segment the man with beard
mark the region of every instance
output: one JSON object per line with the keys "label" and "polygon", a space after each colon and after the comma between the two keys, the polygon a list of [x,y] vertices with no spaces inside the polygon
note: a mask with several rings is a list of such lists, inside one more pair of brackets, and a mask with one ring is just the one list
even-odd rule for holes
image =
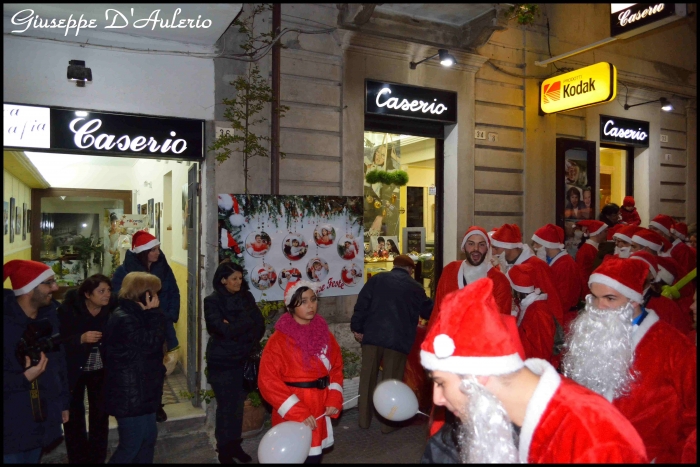
{"label": "man with beard", "polygon": [[[421,347],[421,363],[429,371],[434,383],[434,404],[445,407],[462,421],[460,457],[463,462],[474,463],[526,462],[531,463],[609,463],[648,462],[643,443],[631,424],[610,404],[597,394],[560,376],[550,364],[540,359],[522,360],[513,339],[499,313],[492,295],[492,281],[488,278],[477,281],[447,297],[437,323],[428,333]],[[515,442],[513,424],[520,428],[519,441]]]}
{"label": "man with beard", "polygon": [[579,266],[582,280],[583,294],[582,298],[590,293],[587,283],[590,276],[595,268],[594,263],[597,257],[600,243],[605,242],[607,238],[607,231],[608,225],[603,222],[595,220],[584,220],[576,223],[577,226],[583,230],[584,236],[588,237],[584,244],[578,250],[576,254],[575,263]]}
{"label": "man with beard", "polygon": [[644,442],[649,458],[659,463],[675,463],[680,462],[685,441],[696,426],[696,350],[686,337],[659,319],[657,313],[642,306],[644,285],[648,274],[648,265],[642,261],[613,258],[602,263],[589,280],[591,294],[587,299],[586,308],[573,323],[566,344],[567,351],[562,364],[564,375],[606,397],[622,412],[637,430]]}
{"label": "man with beard", "polygon": [[51,295],[58,291],[53,270],[44,263],[25,260],[12,260],[3,265],[3,280],[10,279],[12,290],[4,289],[3,324],[3,400],[4,434],[3,455],[4,463],[39,463],[43,448],[50,445],[62,436],[61,424],[69,421],[70,396],[64,351],[56,342],[53,352],[41,352],[39,361],[33,365],[29,356],[18,358],[17,351],[21,339],[25,337],[28,326],[43,329],[51,328],[49,336],[58,333],[59,327],[56,304]]}
{"label": "man with beard", "polygon": [[568,332],[570,322],[577,316],[578,304],[581,296],[582,286],[580,271],[574,260],[565,249],[564,242],[564,230],[560,227],[552,224],[548,224],[536,231],[532,237],[536,250],[537,257],[546,261],[551,270],[553,280],[563,304],[564,312],[562,325],[564,333]]}
{"label": "man with beard", "polygon": [[[439,280],[436,290],[434,306],[428,326],[428,332],[437,319],[443,299],[452,292],[459,290],[481,278],[488,277],[494,282],[493,292],[499,311],[505,315],[511,315],[512,301],[511,288],[506,276],[492,265],[490,256],[490,239],[485,229],[478,226],[473,226],[468,229],[463,238],[461,248],[467,258],[463,261],[454,261],[445,266]],[[451,418],[442,408],[435,407],[433,411],[433,423],[431,427],[431,437],[440,429],[446,418]]]}
{"label": "man with beard", "polygon": [[613,238],[615,245],[614,255],[620,258],[629,258],[630,254],[631,254],[632,238],[637,231],[641,229],[640,227],[628,225],[621,228],[613,234]]}
{"label": "man with beard", "polygon": [[[546,293],[542,293],[537,283],[538,278],[532,265],[523,264],[514,266],[506,274],[514,292],[518,309],[517,320],[518,332],[527,358],[539,358],[547,361],[556,369],[559,365],[559,350],[555,351],[555,334],[556,326],[553,318],[549,310],[551,303]],[[559,335],[559,342],[563,341],[563,335]]]}
{"label": "man with beard", "polygon": [[661,320],[669,324],[683,334],[686,335],[692,330],[692,320],[689,313],[684,314],[678,305],[672,300],[661,295],[658,290],[654,287],[654,283],[660,280],[659,265],[658,260],[662,257],[656,257],[645,251],[639,251],[631,254],[630,259],[640,260],[647,264],[649,269],[647,277],[644,285],[643,296],[644,300],[642,306],[648,310],[654,310]]}
{"label": "man with beard", "polygon": [[493,235],[491,241],[493,255],[505,260],[506,265],[501,271],[505,273],[509,269],[515,265],[524,264],[530,264],[534,267],[539,279],[541,291],[549,296],[551,306],[550,311],[556,320],[556,324],[560,326],[564,321],[564,305],[554,283],[552,272],[546,262],[535,256],[530,248],[522,243],[522,235],[519,227],[515,224],[503,224]]}

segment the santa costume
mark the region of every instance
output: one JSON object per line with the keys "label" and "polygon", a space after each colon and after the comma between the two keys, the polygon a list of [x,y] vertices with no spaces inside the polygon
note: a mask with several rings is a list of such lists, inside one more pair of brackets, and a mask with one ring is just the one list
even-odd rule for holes
{"label": "santa costume", "polygon": [[[641,219],[635,207],[635,199],[631,196],[625,196],[623,200],[623,205],[619,212],[622,222],[634,226],[639,226],[641,223]],[[629,210],[624,208],[632,208]]]}
{"label": "santa costume", "polygon": [[[642,309],[642,313],[636,318],[632,333],[634,359],[630,371],[636,375],[628,393],[614,399],[613,403],[632,424],[644,441],[649,459],[658,463],[675,463],[680,462],[686,439],[696,427],[697,372],[696,349],[685,336],[660,319],[656,311]],[[598,283],[612,288],[633,302],[639,303],[643,301],[642,294],[648,270],[639,261],[612,259],[603,263],[590,278],[590,284]]]}
{"label": "santa costume", "polygon": [[493,235],[491,241],[492,246],[508,249],[522,249],[521,253],[516,259],[513,264],[509,264],[507,270],[514,265],[531,264],[537,272],[541,292],[547,294],[552,305],[550,310],[560,326],[564,321],[564,305],[555,284],[552,272],[546,262],[535,256],[529,246],[522,243],[522,235],[519,227],[515,224],[503,224]]}
{"label": "santa costume", "polygon": [[580,271],[574,260],[564,247],[564,230],[560,227],[552,224],[548,224],[536,231],[531,239],[548,249],[559,249],[560,251],[557,255],[547,261],[552,273],[552,278],[559,294],[564,310],[562,326],[565,333],[569,331],[569,324],[577,315],[577,307],[582,294],[582,283]]}
{"label": "santa costume", "polygon": [[[583,298],[591,292],[588,286],[588,280],[594,269],[594,263],[598,253],[599,244],[588,237],[584,244],[577,250],[575,262],[579,267],[581,275],[583,287]],[[586,236],[590,237],[601,233],[607,228],[607,224],[603,222],[595,220],[578,221],[575,225],[587,228]]]}
{"label": "santa costume", "polygon": [[640,227],[629,225],[631,226],[624,226],[617,230],[613,235],[613,240],[620,240],[630,245],[623,247],[615,247],[615,256],[622,258],[627,258],[630,256],[631,252],[632,237],[633,237],[635,233],[641,229]]}
{"label": "santa costume", "polygon": [[537,278],[533,266],[528,264],[513,266],[506,275],[514,291],[528,295],[520,303],[517,318],[518,333],[527,358],[538,358],[548,361],[556,369],[559,365],[559,357],[554,355],[555,325],[553,318],[549,310],[551,304],[546,294],[542,293],[536,283]]}
{"label": "santa costume", "polygon": [[[499,313],[491,293],[492,283],[489,279],[482,279],[451,295],[445,301],[443,313],[434,327],[427,335],[421,347],[421,361],[426,370],[450,372],[460,375],[487,376],[498,376],[519,372],[525,367],[538,378],[537,386],[526,404],[518,445],[518,460],[522,463],[638,463],[647,462],[643,443],[629,422],[605,399],[589,390],[559,375],[548,362],[538,359],[521,360],[516,342],[517,338],[510,333],[503,317]],[[494,451],[501,446],[493,446]]]}
{"label": "santa costume", "polygon": [[[312,438],[309,456],[322,455],[322,449],[332,446],[334,441],[331,418],[338,418],[342,409],[343,397],[343,363],[340,348],[324,319],[318,314],[306,325],[298,324],[289,312],[285,312],[275,325],[275,330],[265,346],[260,363],[258,382],[261,395],[272,407],[272,426],[287,421],[303,422],[310,416],[316,418],[317,427],[312,431]],[[307,281],[296,281],[287,285],[284,296],[285,305],[289,306],[293,295],[299,287],[307,287],[316,293],[317,285]],[[324,416],[327,406],[339,409],[337,414],[329,416]]]}

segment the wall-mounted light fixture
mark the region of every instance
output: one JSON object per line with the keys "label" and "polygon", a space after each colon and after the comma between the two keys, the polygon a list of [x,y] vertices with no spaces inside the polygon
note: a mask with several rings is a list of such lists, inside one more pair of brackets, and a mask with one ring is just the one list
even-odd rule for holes
{"label": "wall-mounted light fixture", "polygon": [[448,53],[448,50],[444,49],[439,49],[437,53],[418,62],[410,62],[410,69],[415,69],[420,64],[437,56],[439,56],[440,64],[446,67],[450,67],[457,62],[452,55]]}
{"label": "wall-mounted light fixture", "polygon": [[673,107],[671,103],[665,97],[661,97],[661,98],[654,100],[649,101],[631,105],[625,103],[624,108],[625,110],[629,110],[630,108],[647,104],[658,102],[661,104],[661,110],[668,112],[672,111]]}
{"label": "wall-mounted light fixture", "polygon": [[143,186],[146,187],[152,188],[152,182],[144,181]]}
{"label": "wall-mounted light fixture", "polygon": [[92,81],[92,76],[91,69],[85,67],[85,61],[77,60],[70,60],[69,65],[67,69],[67,79],[74,81],[76,81],[76,85],[79,87],[84,87],[86,81]]}

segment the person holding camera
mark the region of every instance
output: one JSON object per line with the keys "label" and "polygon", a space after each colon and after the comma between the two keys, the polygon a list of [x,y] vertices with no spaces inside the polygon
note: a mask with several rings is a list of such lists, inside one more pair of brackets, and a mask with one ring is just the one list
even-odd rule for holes
{"label": "person holding camera", "polygon": [[241,448],[244,403],[247,396],[244,386],[244,364],[253,347],[263,337],[265,330],[264,319],[249,289],[248,283],[243,279],[243,268],[235,263],[226,260],[219,265],[214,275],[213,283],[214,291],[204,299],[204,314],[209,338],[206,351],[208,370],[208,381],[214,391],[217,402],[215,436],[217,443],[218,458],[221,464],[248,463],[253,459]]}
{"label": "person holding camera", "polygon": [[[126,252],[124,262],[114,272],[112,279],[113,292],[118,294],[122,286],[122,282],[127,274],[133,272],[146,272],[157,276],[161,282],[161,288],[159,294],[160,308],[166,317],[166,338],[167,352],[175,352],[179,347],[179,343],[174,325],[178,321],[180,312],[180,294],[178,285],[173,272],[160,248],[160,243],[158,239],[146,231],[137,231],[132,237],[132,249]],[[157,422],[161,423],[167,421],[167,415],[161,403],[157,413]]]}
{"label": "person holding camera", "polygon": [[[68,291],[62,304],[58,309],[61,335],[67,339],[64,344],[66,352],[68,379],[71,394],[70,411],[70,421],[64,425],[65,439],[69,463],[103,464],[106,458],[108,441],[109,417],[104,410],[103,391],[104,373],[101,349],[102,333],[110,314],[116,307],[116,297],[112,292],[110,279],[102,274],[97,274],[87,278],[79,287]],[[84,396],[86,388],[89,402],[89,437],[86,429]]]}
{"label": "person holding camera", "polygon": [[57,302],[52,300],[52,294],[58,291],[53,270],[44,263],[26,260],[12,260],[3,265],[3,280],[10,278],[12,290],[4,289],[3,324],[3,438],[3,463],[39,463],[43,447],[47,447],[62,436],[61,424],[69,421],[69,392],[64,354],[57,341],[59,328],[56,307]]}
{"label": "person holding camera", "polygon": [[118,297],[118,306],[109,317],[103,334],[102,357],[105,371],[104,384],[105,411],[116,418],[118,423],[119,444],[108,463],[153,463],[155,445],[157,436],[156,413],[161,405],[161,398],[166,369],[163,363],[163,348],[166,332],[166,315],[160,310],[158,293],[161,289],[161,281],[157,276],[144,272],[131,272],[124,278]]}

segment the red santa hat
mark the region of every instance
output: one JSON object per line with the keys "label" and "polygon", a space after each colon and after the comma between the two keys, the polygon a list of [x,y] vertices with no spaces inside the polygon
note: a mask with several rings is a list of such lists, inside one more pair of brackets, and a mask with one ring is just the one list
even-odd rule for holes
{"label": "red santa hat", "polygon": [[547,224],[536,231],[532,237],[532,240],[542,245],[543,247],[553,249],[564,249],[564,230],[560,227],[553,224]]}
{"label": "red santa hat", "polygon": [[687,224],[682,222],[678,222],[680,223],[675,223],[671,229],[671,233],[681,240],[684,241],[688,241],[688,229]]}
{"label": "red santa hat", "polygon": [[536,289],[534,284],[533,277],[536,273],[536,272],[533,266],[529,264],[520,264],[512,267],[505,273],[511,285],[512,289],[518,292],[528,294],[535,292],[540,293],[539,289]]}
{"label": "red santa hat", "polygon": [[11,282],[13,292],[16,297],[30,292],[42,282],[55,275],[54,271],[47,265],[40,262],[28,260],[20,260],[19,259],[9,261],[3,265],[3,282],[9,277]]}
{"label": "red santa hat", "polygon": [[501,317],[492,293],[493,283],[490,278],[482,278],[451,294],[445,298],[437,321],[429,331],[422,343],[420,355],[422,367],[430,371],[445,371],[460,375],[501,375],[514,372],[524,367],[519,349],[509,327]]}
{"label": "red santa hat", "polygon": [[623,206],[626,207],[634,207],[635,205],[635,201],[633,197],[631,196],[625,196],[623,200]]}
{"label": "red santa hat", "polygon": [[221,242],[221,247],[224,249],[229,249],[233,248],[234,252],[239,256],[242,256],[242,253],[238,244],[229,231],[225,228],[221,228],[221,232],[220,236]]}
{"label": "red santa hat", "polygon": [[632,236],[632,242],[642,246],[647,247],[653,250],[658,253],[662,251],[664,244],[663,237],[657,233],[645,228],[641,228]]}
{"label": "red santa hat", "polygon": [[582,220],[577,222],[576,221],[576,225],[587,230],[588,236],[592,236],[597,235],[601,233],[608,227],[606,223],[596,220]]}
{"label": "red santa hat", "polygon": [[477,226],[473,226],[468,229],[463,238],[460,249],[464,250],[467,241],[470,236],[474,235],[478,235],[482,237],[486,240],[487,247],[490,247],[490,239],[488,234],[484,228]]}
{"label": "red santa hat", "polygon": [[137,254],[149,250],[154,247],[160,244],[159,240],[155,237],[146,231],[141,230],[136,232],[133,236],[132,241],[132,247],[131,251]]}
{"label": "red santa hat", "polygon": [[591,275],[588,282],[589,288],[593,283],[598,283],[612,288],[631,300],[641,304],[643,300],[642,294],[649,269],[648,265],[641,261],[629,261],[625,259],[612,257],[602,262],[601,264]]}
{"label": "red santa hat", "polygon": [[284,301],[285,305],[290,306],[291,300],[295,292],[301,287],[307,287],[312,290],[314,294],[318,295],[318,285],[312,282],[304,280],[299,280],[294,282],[289,282],[286,287],[284,294]]}
{"label": "red santa hat", "polygon": [[617,224],[618,225],[622,225],[622,227],[617,230],[613,235],[613,239],[619,239],[623,241],[632,244],[632,238],[636,232],[640,230],[641,228],[637,226]]}
{"label": "red santa hat", "polygon": [[233,207],[233,195],[227,194],[220,194],[217,196],[218,206],[221,210],[227,211],[230,211]]}
{"label": "red santa hat", "polygon": [[492,235],[491,242],[492,246],[509,249],[519,248],[523,248],[522,239],[522,234],[517,224],[504,224]]}
{"label": "red santa hat", "polygon": [[654,227],[660,230],[666,235],[671,235],[670,231],[674,224],[673,218],[667,215],[660,214],[653,218],[650,222],[650,227]]}
{"label": "red santa hat", "polygon": [[658,275],[658,266],[657,257],[645,251],[638,251],[631,254],[629,258],[642,261],[646,263],[655,281]]}
{"label": "red santa hat", "polygon": [[677,262],[670,257],[661,256],[657,256],[656,258],[658,266],[658,278],[664,282],[669,285],[674,285],[675,279],[678,275]]}

